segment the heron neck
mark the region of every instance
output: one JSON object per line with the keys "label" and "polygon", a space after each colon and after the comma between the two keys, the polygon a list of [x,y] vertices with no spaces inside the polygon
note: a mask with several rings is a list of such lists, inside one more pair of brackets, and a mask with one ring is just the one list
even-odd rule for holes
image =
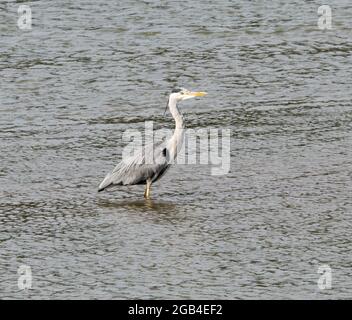
{"label": "heron neck", "polygon": [[183,129],[184,127],[184,123],[182,115],[179,110],[177,106],[177,101],[174,99],[170,99],[169,104],[169,109],[175,121],[176,130],[177,129]]}
{"label": "heron neck", "polygon": [[175,130],[172,137],[169,141],[168,143],[168,147],[170,154],[170,159],[176,159],[176,157],[182,146],[184,138],[184,123],[182,115],[179,110],[177,106],[177,102],[176,100],[170,99],[169,104],[169,108],[172,115],[175,121]]}

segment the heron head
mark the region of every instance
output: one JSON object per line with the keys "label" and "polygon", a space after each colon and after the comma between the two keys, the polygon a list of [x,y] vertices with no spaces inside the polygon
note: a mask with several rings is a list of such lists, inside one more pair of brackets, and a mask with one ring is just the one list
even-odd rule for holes
{"label": "heron head", "polygon": [[193,92],[188,90],[184,88],[180,88],[180,89],[173,90],[171,94],[170,93],[170,98],[176,99],[176,101],[183,101],[192,98],[205,96],[208,93],[204,92]]}

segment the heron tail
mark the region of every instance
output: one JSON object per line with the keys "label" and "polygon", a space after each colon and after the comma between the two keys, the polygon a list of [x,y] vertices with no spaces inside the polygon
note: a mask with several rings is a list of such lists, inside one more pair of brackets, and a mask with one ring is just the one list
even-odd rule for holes
{"label": "heron tail", "polygon": [[98,192],[100,192],[104,191],[107,187],[103,187],[105,188],[98,188]]}
{"label": "heron tail", "polygon": [[105,177],[105,178],[101,183],[98,188],[98,192],[101,192],[113,185],[113,181],[112,183],[110,174]]}

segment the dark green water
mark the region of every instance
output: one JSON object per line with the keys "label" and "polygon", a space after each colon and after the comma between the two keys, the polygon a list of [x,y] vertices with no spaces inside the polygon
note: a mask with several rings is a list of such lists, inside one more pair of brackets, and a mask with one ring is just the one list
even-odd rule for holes
{"label": "dark green water", "polygon": [[[0,298],[102,299],[143,298],[221,298],[225,299],[272,298],[352,298],[351,244],[352,112],[351,108],[352,70],[352,3],[346,0],[331,1],[333,29],[322,31],[317,26],[319,1],[162,1],[124,1],[53,0],[29,2],[33,15],[33,30],[25,32],[17,28],[17,8],[23,1],[0,1]],[[153,121],[157,128],[173,128],[172,118],[162,116],[168,92],[178,86],[210,92],[206,98],[185,103],[183,110],[189,128],[231,128],[231,171],[225,176],[211,176],[209,165],[175,166],[153,189],[153,200],[143,200],[143,187],[131,187],[115,192],[97,194],[97,187],[106,173],[118,162],[122,146],[121,136],[126,129],[143,129],[145,121]],[[32,267],[33,287],[28,293],[17,288],[17,268],[24,264]],[[324,263],[332,268],[332,289],[319,291],[317,269]]]}

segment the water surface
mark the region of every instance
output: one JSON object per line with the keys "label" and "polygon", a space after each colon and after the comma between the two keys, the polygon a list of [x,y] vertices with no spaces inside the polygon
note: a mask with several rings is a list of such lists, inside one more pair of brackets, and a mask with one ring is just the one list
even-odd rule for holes
{"label": "water surface", "polygon": [[[351,266],[352,158],[351,110],[352,68],[352,4],[346,0],[329,2],[333,11],[333,29],[324,31],[317,28],[319,1],[162,1],[136,1],[41,0],[29,2],[33,13],[33,30],[25,32],[17,28],[17,8],[23,1],[0,1],[0,298],[31,299],[216,298],[223,299],[276,298],[302,299],[352,298]],[[162,116],[168,92],[178,86],[210,92],[206,98],[185,102],[182,108],[188,128],[231,128],[231,171],[225,176],[210,176],[210,167],[202,165],[176,166],[154,186],[152,200],[144,201],[142,185],[98,195],[97,187],[104,176],[118,161],[123,147],[122,134],[127,129],[143,129],[145,121],[153,121],[156,128],[173,128],[172,118]],[[28,293],[17,288],[17,268],[24,264],[32,267],[33,287]],[[332,290],[318,290],[318,267],[326,263],[332,268]]]}

